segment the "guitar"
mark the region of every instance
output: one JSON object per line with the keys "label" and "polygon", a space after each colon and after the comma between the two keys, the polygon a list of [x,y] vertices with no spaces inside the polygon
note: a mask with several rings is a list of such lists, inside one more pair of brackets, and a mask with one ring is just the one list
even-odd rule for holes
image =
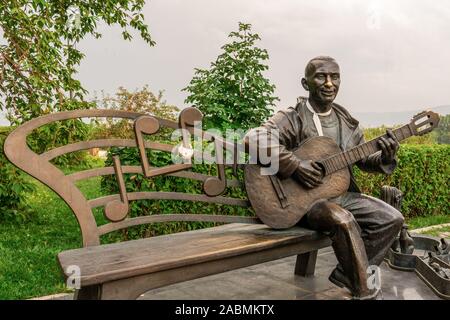
{"label": "guitar", "polygon": [[[339,196],[347,191],[350,183],[350,175],[349,166],[381,150],[377,141],[382,137],[388,137],[384,135],[343,152],[332,138],[322,136],[314,137],[305,140],[298,148],[293,151],[294,155],[301,159],[312,160],[319,164],[322,169],[323,179],[323,184],[311,189],[305,187],[292,177],[281,180],[275,175],[261,175],[261,165],[255,164],[247,164],[244,169],[245,179],[245,185],[249,200],[257,216],[267,225],[275,229],[287,229],[297,224],[300,220],[316,202]],[[394,130],[394,134],[399,141],[406,139],[414,135],[423,135],[433,130],[439,124],[439,114],[429,111],[424,111],[413,117],[410,123]]]}

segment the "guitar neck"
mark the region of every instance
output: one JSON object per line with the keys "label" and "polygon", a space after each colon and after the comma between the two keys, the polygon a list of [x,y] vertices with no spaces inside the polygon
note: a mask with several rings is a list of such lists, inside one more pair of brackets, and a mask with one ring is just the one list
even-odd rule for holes
{"label": "guitar neck", "polygon": [[[345,168],[381,150],[378,144],[378,142],[382,136],[383,137],[387,138],[387,134],[376,138],[365,143],[359,145],[349,150],[331,156],[319,162],[323,165],[325,171],[325,175],[328,175]],[[405,125],[397,129],[393,130],[393,133],[399,142],[410,137],[414,135],[409,125]]]}

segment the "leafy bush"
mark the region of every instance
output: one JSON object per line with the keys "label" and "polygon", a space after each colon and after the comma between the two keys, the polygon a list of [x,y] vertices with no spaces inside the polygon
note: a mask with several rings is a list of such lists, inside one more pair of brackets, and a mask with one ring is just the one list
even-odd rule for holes
{"label": "leafy bush", "polygon": [[[96,102],[97,107],[104,109],[108,109],[143,113],[166,119],[175,121],[177,112],[179,112],[178,107],[168,104],[163,98],[163,91],[160,91],[156,94],[151,91],[147,84],[141,89],[131,92],[120,86],[114,97],[106,96]],[[113,137],[115,138],[134,139],[133,122],[125,118],[120,120],[107,118],[105,122],[97,122],[91,133],[92,139],[104,139]],[[167,129],[163,128],[156,134],[152,135],[152,138],[163,139],[168,135]]]}
{"label": "leafy bush", "polygon": [[77,44],[83,39],[89,36],[100,38],[99,22],[104,22],[108,25],[118,24],[122,31],[122,35],[125,40],[130,40],[133,36],[129,33],[133,29],[139,32],[140,37],[151,46],[155,44],[144,21],[143,8],[145,0],[134,0],[74,1],[48,1],[20,0],[18,1],[2,1],[0,7],[0,25],[2,41],[0,48],[0,68],[2,76],[0,78],[0,109],[6,112],[7,119],[14,124],[19,124],[41,115],[63,110],[74,110],[66,101],[83,102],[87,92],[75,77],[84,55]]}
{"label": "leafy bush", "polygon": [[[444,116],[440,116],[440,121],[438,127],[431,132],[422,136],[413,136],[401,142],[403,144],[413,144],[411,145],[420,144],[450,144],[450,115],[446,115]],[[368,141],[385,134],[387,129],[392,128],[392,127],[382,126],[374,128],[365,128],[364,133],[365,139]],[[397,125],[393,127],[396,128],[400,127],[402,125]]]}
{"label": "leafy bush", "polygon": [[379,197],[380,188],[384,185],[389,185],[399,188],[404,194],[404,200],[402,206],[402,212],[407,217],[424,216],[438,214],[450,214],[449,198],[450,156],[450,145],[402,145],[398,153],[399,163],[398,167],[393,174],[389,176],[378,174],[370,174],[362,172],[355,167],[355,172],[358,183],[364,193],[373,195]]}
{"label": "leafy bush", "polygon": [[233,41],[222,46],[223,52],[211,65],[211,69],[195,69],[195,74],[187,87],[182,90],[190,92],[185,102],[195,105],[204,115],[203,124],[206,129],[214,128],[224,131],[228,129],[247,129],[259,126],[273,111],[269,108],[275,106],[275,101],[279,99],[273,95],[275,88],[263,74],[269,68],[264,62],[269,59],[268,50],[257,48],[255,44],[260,38],[258,34],[252,33],[250,24],[239,23],[239,31],[230,33],[229,38]]}
{"label": "leafy bush", "polygon": [[[407,139],[400,142],[402,144],[411,144],[415,145],[422,144],[426,144],[430,145],[436,143],[436,133],[434,130],[433,132],[426,134],[422,136],[413,136]],[[392,127],[383,126],[378,127],[374,128],[366,128],[363,130],[366,141],[374,139],[382,135],[386,134],[386,129],[392,129]],[[400,125],[394,126],[394,129],[400,127]]]}
{"label": "leafy bush", "polygon": [[[227,205],[198,202],[171,200],[144,200],[140,201],[134,201],[130,203],[129,217],[134,217],[153,214],[163,214],[182,213],[236,215],[254,215],[251,209]],[[182,192],[196,194],[203,194],[202,187],[202,182],[189,179],[168,176],[166,177],[160,176],[149,179],[140,174],[125,174],[125,181],[127,192],[148,191]],[[122,232],[122,236],[128,239],[137,237],[157,235],[201,228],[214,225],[213,223],[195,222],[171,222],[173,223],[156,224],[135,228]],[[135,165],[140,166],[140,158],[137,148],[111,148],[108,153],[108,157],[104,164],[107,166],[113,166],[112,156],[119,155],[122,165]],[[167,165],[172,164],[171,156],[168,152],[163,152],[148,150],[147,154],[149,161],[153,166],[160,167]],[[118,193],[118,188],[115,175],[111,175],[102,177],[101,187],[103,191],[109,193]],[[192,171],[210,175],[216,175],[216,165],[203,164],[194,166]],[[227,188],[224,196],[243,199],[246,199],[246,192],[238,188]],[[243,177],[243,173],[239,171],[238,176],[242,182]],[[232,179],[232,173],[227,171],[227,178]]]}
{"label": "leafy bush", "polygon": [[26,192],[30,192],[34,190],[34,185],[27,177],[24,173],[9,162],[6,157],[3,150],[4,141],[7,135],[12,130],[9,128],[0,128],[0,221],[11,220],[23,221],[28,219],[31,214],[25,201],[23,196]]}
{"label": "leafy bush", "polygon": [[435,131],[437,143],[442,144],[450,144],[450,114],[446,114],[448,115],[442,116],[440,118],[440,122],[438,127]]}
{"label": "leafy bush", "polygon": [[[31,149],[38,154],[51,150],[58,147],[77,142],[87,140],[91,133],[92,127],[85,123],[79,119],[70,119],[72,120],[59,121],[47,124],[34,130],[27,138],[27,142]],[[87,151],[79,151],[76,152],[65,154],[56,158],[51,162],[62,167],[83,165],[87,164]]]}

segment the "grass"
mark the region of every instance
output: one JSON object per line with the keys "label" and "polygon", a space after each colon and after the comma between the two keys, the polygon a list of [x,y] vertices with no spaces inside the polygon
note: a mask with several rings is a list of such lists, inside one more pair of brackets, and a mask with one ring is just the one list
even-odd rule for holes
{"label": "grass", "polygon": [[443,227],[430,230],[423,232],[423,234],[427,234],[428,235],[437,237],[441,238],[442,237],[446,238],[450,238],[450,226],[446,226],[448,227]]}
{"label": "grass", "polygon": [[[81,237],[75,217],[69,208],[58,196],[45,186],[35,180],[37,191],[27,197],[34,215],[29,221],[24,223],[10,222],[0,222],[0,299],[24,299],[58,293],[67,292],[56,257],[60,251],[81,247]],[[414,218],[407,221],[411,229],[450,222],[450,215],[435,216]],[[79,183],[80,190],[89,198],[95,198],[103,195],[100,186],[100,178],[93,178]],[[443,231],[439,230],[435,232],[448,232],[450,227]],[[82,168],[76,168],[70,171],[76,171]]]}
{"label": "grass", "polygon": [[436,215],[420,217],[416,217],[408,220],[407,223],[409,227],[409,230],[417,229],[429,226],[437,225],[441,224],[450,223],[450,215],[446,214],[448,215]]}
{"label": "grass", "polygon": [[[35,180],[37,191],[27,197],[34,215],[25,223],[9,222],[1,222],[0,227],[0,299],[23,299],[63,292],[67,292],[56,257],[58,253],[64,250],[80,247],[82,243],[78,225],[74,215],[67,205],[53,192],[48,188]],[[93,178],[79,183],[80,190],[89,198],[95,198],[102,195],[100,187],[100,178]]]}

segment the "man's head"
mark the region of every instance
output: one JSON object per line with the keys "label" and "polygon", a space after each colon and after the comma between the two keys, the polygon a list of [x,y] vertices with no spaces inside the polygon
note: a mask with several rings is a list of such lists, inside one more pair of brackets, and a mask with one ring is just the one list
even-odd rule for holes
{"label": "man's head", "polygon": [[301,81],[305,90],[309,91],[310,97],[319,105],[327,105],[333,102],[339,90],[340,82],[340,71],[339,66],[333,58],[326,56],[320,56],[310,60],[305,69],[305,76]]}

